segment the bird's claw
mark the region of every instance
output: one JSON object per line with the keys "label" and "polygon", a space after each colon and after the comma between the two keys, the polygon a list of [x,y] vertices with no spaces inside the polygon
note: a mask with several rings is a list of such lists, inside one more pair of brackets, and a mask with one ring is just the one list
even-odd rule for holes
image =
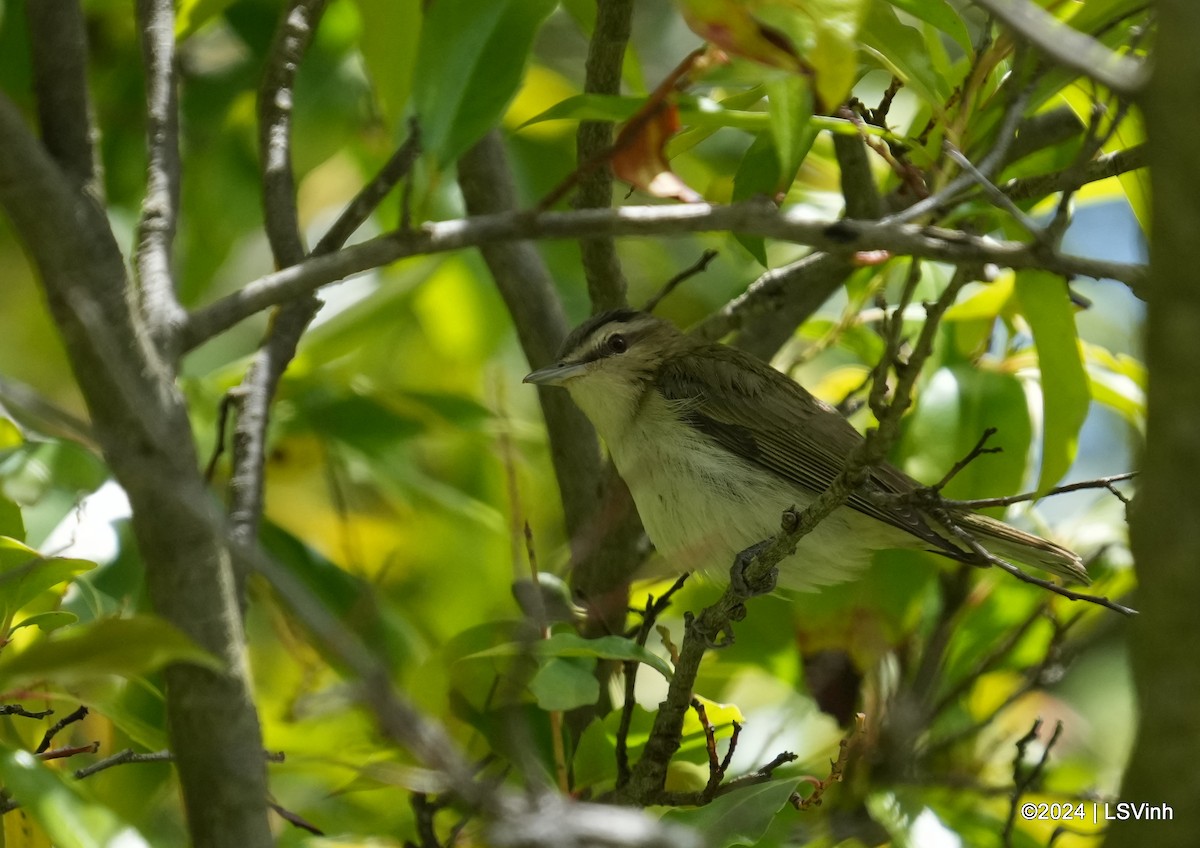
{"label": "bird's claw", "polygon": [[767,540],[751,546],[738,553],[730,571],[731,585],[738,594],[747,598],[770,593],[775,590],[779,574],[778,567],[773,565],[761,575],[748,575],[747,570],[759,555],[771,546],[773,540]]}

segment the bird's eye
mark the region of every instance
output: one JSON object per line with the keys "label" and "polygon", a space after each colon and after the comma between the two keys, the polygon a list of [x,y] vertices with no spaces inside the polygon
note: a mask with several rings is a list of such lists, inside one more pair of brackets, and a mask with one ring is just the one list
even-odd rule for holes
{"label": "bird's eye", "polygon": [[628,348],[628,344],[624,336],[620,334],[614,334],[608,338],[607,345],[610,351],[617,354],[625,353]]}

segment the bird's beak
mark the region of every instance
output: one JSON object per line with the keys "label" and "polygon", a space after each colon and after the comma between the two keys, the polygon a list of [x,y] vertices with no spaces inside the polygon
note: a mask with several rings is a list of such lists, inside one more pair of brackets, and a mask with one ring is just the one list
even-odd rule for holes
{"label": "bird's beak", "polygon": [[582,375],[585,371],[586,363],[571,363],[563,364],[559,363],[534,371],[524,377],[523,382],[541,385],[559,386],[572,378]]}

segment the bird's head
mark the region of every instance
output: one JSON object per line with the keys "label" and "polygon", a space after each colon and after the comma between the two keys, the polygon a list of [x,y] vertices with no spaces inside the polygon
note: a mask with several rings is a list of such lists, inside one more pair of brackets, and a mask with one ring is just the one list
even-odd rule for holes
{"label": "bird's head", "polygon": [[663,361],[693,343],[671,323],[646,313],[629,309],[621,309],[595,315],[578,326],[565,340],[556,363],[528,374],[523,382],[564,387],[608,442],[617,437],[634,415],[646,391],[653,385]]}
{"label": "bird's head", "polygon": [[592,316],[572,331],[564,341],[556,363],[528,374],[523,381],[540,385],[564,386],[574,391],[586,385],[623,383],[644,384],[652,380],[663,360],[686,342],[686,337],[670,323],[647,313],[628,309],[618,309]]}

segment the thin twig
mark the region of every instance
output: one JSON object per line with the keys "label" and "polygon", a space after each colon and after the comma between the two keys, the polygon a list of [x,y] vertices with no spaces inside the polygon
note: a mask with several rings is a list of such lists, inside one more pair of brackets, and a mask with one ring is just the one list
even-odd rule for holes
{"label": "thin twig", "polygon": [[1005,194],[960,151],[950,141],[945,141],[943,145],[945,152],[961,169],[975,181],[994,204],[1005,211],[1029,233],[1036,236],[1041,232],[1041,228],[1022,210],[1016,205],[1012,198]]}
{"label": "thin twig", "polygon": [[946,509],[940,506],[929,506],[926,512],[934,521],[965,544],[982,560],[1008,573],[1023,582],[1035,585],[1066,598],[1095,604],[1128,616],[1137,615],[1136,610],[1113,601],[1106,597],[1075,591],[1045,579],[1030,575],[1011,563],[998,557],[985,549],[971,534],[961,528]]}
{"label": "thin twig", "polygon": [[986,443],[999,431],[994,427],[988,427],[984,431],[977,443],[966,456],[956,462],[939,482],[930,487],[931,491],[936,494],[941,492],[952,480],[972,462],[983,454],[993,454],[1002,452],[1002,447],[985,448]]}
{"label": "thin twig", "polygon": [[1064,726],[1061,720],[1057,721],[1053,733],[1047,742],[1037,763],[1027,774],[1022,775],[1022,767],[1029,745],[1036,740],[1043,721],[1038,718],[1034,723],[1030,731],[1016,743],[1016,753],[1013,764],[1014,785],[1011,796],[1010,810],[1002,834],[1002,841],[1006,848],[1012,844],[1012,835],[1021,798],[1035,783],[1044,771],[1051,751],[1058,741]]}
{"label": "thin twig", "polygon": [[81,706],[74,711],[61,719],[48,729],[44,735],[39,745],[35,750],[35,753],[40,754],[46,751],[49,747],[54,737],[62,730],[70,724],[78,722],[82,720],[88,715],[89,711],[86,706]]}
{"label": "thin twig", "polygon": [[649,298],[642,307],[643,312],[652,312],[664,298],[670,294],[683,282],[707,270],[708,265],[720,254],[717,250],[707,249],[695,263],[672,277],[662,286],[658,292]]}
{"label": "thin twig", "polygon": [[168,750],[141,753],[135,752],[131,749],[125,749],[119,752],[90,765],[75,771],[73,776],[77,779],[84,779],[104,770],[120,765],[131,763],[164,762],[170,762],[174,761],[174,755]]}
{"label": "thin twig", "polygon": [[[621,714],[615,739],[615,754],[617,770],[616,786],[619,790],[628,782],[630,774],[628,754],[628,734],[631,726],[636,699],[635,700],[636,679],[640,663],[634,662],[624,662],[623,667],[625,689]],[[635,640],[640,647],[645,647],[647,641],[657,619],[668,607],[674,594],[680,590],[691,575],[685,573],[679,577],[665,593],[657,599],[652,596],[648,597]]]}
{"label": "thin twig", "polygon": [[908,222],[936,213],[954,203],[963,191],[980,180],[989,181],[1005,161],[1032,95],[1037,79],[1035,74],[1026,72],[1025,78],[1013,83],[1020,85],[1006,111],[997,133],[995,145],[971,172],[961,174],[936,193],[914,204],[901,212],[883,219],[887,222]]}
{"label": "thin twig", "polygon": [[1126,497],[1113,488],[1114,484],[1135,478],[1139,472],[1129,472],[1101,478],[1097,478],[1059,486],[1043,492],[1035,491],[1004,497],[962,500],[947,500],[943,502],[945,506],[954,509],[976,510],[989,507],[1006,507],[1019,503],[1037,500],[1055,495],[1077,491],[1102,488],[1110,491],[1124,499]]}

